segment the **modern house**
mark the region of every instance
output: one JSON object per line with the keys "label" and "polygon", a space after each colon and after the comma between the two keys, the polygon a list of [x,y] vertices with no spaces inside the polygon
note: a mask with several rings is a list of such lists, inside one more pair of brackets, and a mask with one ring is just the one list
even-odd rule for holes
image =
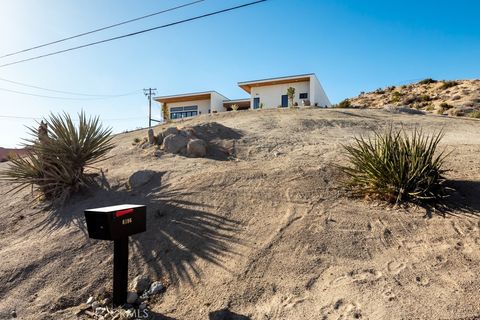
{"label": "modern house", "polygon": [[250,95],[251,109],[266,108],[289,107],[289,100],[287,90],[291,87],[295,89],[295,94],[293,98],[294,105],[303,106],[308,106],[329,107],[331,104],[315,74],[306,74],[302,75],[257,80],[251,81],[239,82],[238,85]]}
{"label": "modern house", "polygon": [[306,106],[329,107],[331,104],[315,74],[300,75],[266,79],[250,81],[239,82],[238,85],[249,94],[249,98],[230,100],[216,91],[212,91],[156,97],[153,99],[162,105],[162,109],[169,113],[163,117],[173,120],[192,117],[203,114],[231,111],[234,104],[238,110],[285,107],[289,107],[289,99],[287,91],[290,87],[295,89],[293,100],[294,106]]}

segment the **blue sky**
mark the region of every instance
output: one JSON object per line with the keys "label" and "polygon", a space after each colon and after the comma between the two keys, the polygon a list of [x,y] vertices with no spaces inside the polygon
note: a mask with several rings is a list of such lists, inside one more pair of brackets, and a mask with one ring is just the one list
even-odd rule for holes
{"label": "blue sky", "polygon": [[[125,39],[21,64],[0,68],[0,77],[52,89],[93,94],[117,94],[138,90],[138,94],[111,99],[95,100],[65,100],[34,97],[1,91],[5,89],[53,96],[72,97],[15,85],[0,80],[0,116],[42,117],[51,112],[65,111],[74,114],[83,109],[89,114],[98,115],[117,132],[147,125],[148,103],[140,89],[155,86],[159,95],[208,90],[216,90],[230,98],[241,98],[247,95],[235,84],[240,81],[311,72],[316,73],[332,103],[383,86],[406,83],[428,77],[440,79],[465,79],[480,78],[480,23],[478,17],[480,3],[473,1],[397,1],[269,0],[255,6]],[[0,55],[185,3],[191,0],[140,1],[126,0],[81,1],[64,0],[4,0],[0,14]],[[250,0],[207,0],[194,6],[21,55],[0,60],[7,62],[143,29],[248,2]],[[35,120],[0,118],[0,146],[16,146],[26,134],[25,125],[35,125]],[[159,107],[155,104],[153,114],[159,118]]]}

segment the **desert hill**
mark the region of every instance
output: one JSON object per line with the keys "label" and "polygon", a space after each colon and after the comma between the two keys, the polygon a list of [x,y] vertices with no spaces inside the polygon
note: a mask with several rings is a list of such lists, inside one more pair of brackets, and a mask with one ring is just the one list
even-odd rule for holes
{"label": "desert hill", "polygon": [[0,147],[0,162],[3,162],[8,160],[8,156],[11,155],[23,155],[26,153],[25,149],[12,149]]}
{"label": "desert hill", "polygon": [[[469,80],[439,81],[431,79],[426,79],[416,83],[399,86],[392,86],[385,88],[380,88],[374,91],[367,93],[363,92],[358,96],[347,100],[343,102],[345,106],[349,105],[353,107],[364,108],[382,108],[386,106],[404,106],[410,108],[432,112],[439,114],[447,114],[455,116],[469,115],[473,116],[472,112],[480,110],[480,80]],[[480,117],[480,113],[475,113],[475,117]]]}
{"label": "desert hill", "polygon": [[[394,114],[382,110],[360,109],[312,109],[250,111],[202,116],[175,125],[182,127],[206,126],[230,133],[222,138],[236,151],[231,159],[195,158],[156,152],[155,147],[141,149],[133,142],[148,135],[145,130],[116,135],[110,159],[100,164],[105,175],[103,188],[74,197],[65,207],[49,210],[42,203],[29,204],[32,197],[30,190],[1,198],[0,241],[0,319],[8,319],[14,309],[19,319],[74,319],[79,305],[104,288],[111,291],[112,243],[88,239],[83,216],[84,209],[123,203],[147,204],[148,232],[131,238],[130,280],[137,275],[145,274],[164,283],[168,289],[150,305],[157,319],[227,319],[215,316],[219,310],[228,309],[240,319],[473,319],[480,316],[480,219],[480,121],[464,117],[454,118],[426,115]],[[421,127],[427,132],[446,130],[440,147],[453,152],[447,160],[449,184],[456,189],[451,198],[451,207],[445,216],[418,207],[396,208],[349,197],[342,189],[342,177],[335,164],[346,163],[341,144],[350,143],[355,137],[392,124],[410,129]],[[144,184],[129,190],[126,185],[130,176],[137,171],[147,172],[151,178]],[[0,181],[0,192],[4,193],[10,186]],[[166,126],[157,126],[155,132],[163,130]],[[1,163],[0,170],[9,164]]]}

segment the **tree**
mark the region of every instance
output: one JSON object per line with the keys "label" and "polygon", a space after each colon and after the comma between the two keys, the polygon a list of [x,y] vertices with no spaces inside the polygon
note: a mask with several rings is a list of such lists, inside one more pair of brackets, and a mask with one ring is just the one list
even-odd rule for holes
{"label": "tree", "polygon": [[287,93],[289,101],[290,107],[293,107],[293,103],[295,94],[295,88],[291,87],[290,86],[287,90]]}

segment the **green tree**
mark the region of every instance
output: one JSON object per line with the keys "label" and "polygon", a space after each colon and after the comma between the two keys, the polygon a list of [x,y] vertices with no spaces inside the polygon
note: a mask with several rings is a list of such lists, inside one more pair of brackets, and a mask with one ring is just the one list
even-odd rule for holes
{"label": "green tree", "polygon": [[293,107],[293,103],[295,95],[295,88],[291,87],[290,86],[287,90],[288,100],[289,98],[289,103],[290,107]]}

